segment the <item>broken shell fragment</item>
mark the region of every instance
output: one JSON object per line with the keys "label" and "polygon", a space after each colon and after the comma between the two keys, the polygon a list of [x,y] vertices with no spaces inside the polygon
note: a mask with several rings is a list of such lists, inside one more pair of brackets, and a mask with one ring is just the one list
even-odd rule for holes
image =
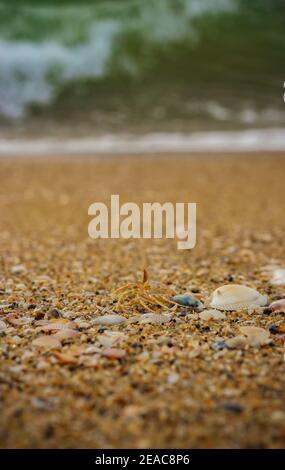
{"label": "broken shell fragment", "polygon": [[74,325],[75,326],[77,325],[69,321],[69,323],[50,323],[41,327],[41,330],[44,331],[62,331],[68,329],[73,329]]}
{"label": "broken shell fragment", "polygon": [[268,302],[267,296],[262,295],[254,289],[243,285],[232,284],[228,284],[223,286],[216,289],[212,295],[210,303],[211,307],[221,310],[231,311],[245,309],[253,309],[261,306],[265,306]]}
{"label": "broken shell fragment", "polygon": [[272,272],[271,283],[273,285],[285,285],[285,269],[283,268],[280,268],[276,269]]}
{"label": "broken shell fragment", "polygon": [[199,313],[199,318],[206,321],[213,319],[214,320],[226,319],[226,315],[224,313],[214,309],[209,309],[211,310],[203,310],[203,311]]}
{"label": "broken shell fragment", "polygon": [[32,344],[35,346],[45,349],[57,349],[61,348],[61,344],[59,340],[50,336],[45,336],[43,335],[33,340]]}
{"label": "broken shell fragment", "polygon": [[225,341],[226,346],[230,349],[243,349],[247,344],[246,338],[244,336],[240,335],[239,335]]}
{"label": "broken shell fragment", "polygon": [[172,299],[174,302],[182,306],[189,307],[193,309],[198,309],[202,307],[202,303],[196,298],[190,295],[190,294],[184,293],[186,294],[181,294],[175,295]]}
{"label": "broken shell fragment", "polygon": [[241,333],[245,335],[246,337],[247,344],[250,346],[256,347],[270,343],[270,333],[269,331],[259,327],[251,326],[241,326],[240,329]]}
{"label": "broken shell fragment", "polygon": [[119,359],[117,360],[123,359],[126,355],[126,351],[122,350],[123,349],[111,348],[106,348],[102,353],[103,356],[110,359]]}
{"label": "broken shell fragment", "polygon": [[78,336],[79,334],[76,330],[70,329],[64,329],[60,330],[52,336],[55,338],[60,341],[66,341],[70,339],[72,339]]}
{"label": "broken shell fragment", "polygon": [[143,314],[140,319],[139,322],[145,324],[149,323],[150,324],[161,324],[170,322],[172,317],[168,314],[159,314],[145,313],[147,314]]}
{"label": "broken shell fragment", "polygon": [[285,298],[278,300],[273,302],[269,305],[267,310],[271,312],[278,313],[285,313]]}
{"label": "broken shell fragment", "polygon": [[108,315],[104,315],[95,319],[91,322],[93,326],[94,325],[118,325],[126,322],[126,320],[123,316],[115,314],[110,314]]}

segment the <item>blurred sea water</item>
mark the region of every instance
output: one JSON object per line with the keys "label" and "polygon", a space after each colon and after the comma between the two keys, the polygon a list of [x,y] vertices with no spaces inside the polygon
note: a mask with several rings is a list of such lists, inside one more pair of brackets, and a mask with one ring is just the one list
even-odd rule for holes
{"label": "blurred sea water", "polygon": [[38,132],[43,123],[48,125],[51,133],[69,134],[70,130],[80,135],[110,131],[184,131],[278,127],[285,125],[285,104],[283,100],[285,73],[285,5],[283,0],[129,0],[64,1],[0,0],[0,121],[2,135],[17,125],[17,129],[34,129]]}

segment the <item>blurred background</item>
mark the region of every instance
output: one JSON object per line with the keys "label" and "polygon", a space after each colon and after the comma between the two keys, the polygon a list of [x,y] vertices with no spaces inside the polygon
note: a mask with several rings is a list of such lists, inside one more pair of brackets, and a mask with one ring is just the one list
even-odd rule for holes
{"label": "blurred background", "polygon": [[40,0],[0,0],[0,137],[13,136],[83,136],[122,132],[133,133],[158,132],[189,132],[199,130],[216,130],[282,127],[285,123],[285,105],[283,100],[285,73],[285,0]]}

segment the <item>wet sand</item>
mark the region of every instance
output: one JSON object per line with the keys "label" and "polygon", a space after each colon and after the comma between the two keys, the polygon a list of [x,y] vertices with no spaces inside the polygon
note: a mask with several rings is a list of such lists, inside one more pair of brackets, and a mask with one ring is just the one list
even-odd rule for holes
{"label": "wet sand", "polygon": [[[285,446],[284,339],[281,334],[270,334],[270,343],[262,346],[231,349],[216,345],[238,334],[241,326],[256,325],[267,330],[277,324],[282,332],[285,314],[266,314],[262,310],[226,313],[226,319],[202,321],[198,313],[178,307],[165,324],[141,323],[142,312],[132,309],[120,311],[111,294],[114,289],[141,278],[143,269],[147,269],[150,283],[178,293],[191,292],[203,301],[219,286],[230,283],[246,284],[268,295],[270,301],[285,296],[285,287],[270,285],[270,273],[264,267],[271,265],[285,266],[284,236],[285,166],[284,155],[254,155],[139,157],[7,159],[0,159],[0,261],[0,400],[0,447],[72,448],[153,447],[187,448],[198,447],[272,448]],[[89,204],[96,201],[109,203],[111,194],[119,194],[122,202],[198,202],[197,246],[191,251],[178,251],[175,240],[90,240],[87,233]],[[68,339],[58,341],[55,349],[45,349],[32,343],[36,338],[62,331],[62,325],[73,332]],[[117,312],[126,319],[123,324],[104,326],[92,322],[101,315]],[[44,328],[54,324],[55,330]]]}

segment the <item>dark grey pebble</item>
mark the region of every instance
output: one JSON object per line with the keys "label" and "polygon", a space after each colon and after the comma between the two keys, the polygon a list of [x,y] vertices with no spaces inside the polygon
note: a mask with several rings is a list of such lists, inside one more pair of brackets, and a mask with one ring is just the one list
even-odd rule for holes
{"label": "dark grey pebble", "polygon": [[219,406],[225,410],[231,412],[236,413],[238,414],[243,412],[243,407],[240,405],[236,403],[223,402],[222,404],[221,402]]}
{"label": "dark grey pebble", "polygon": [[197,299],[189,294],[185,293],[187,294],[181,294],[175,295],[172,299],[174,302],[182,306],[190,307],[194,309],[200,308],[202,307],[202,303]]}
{"label": "dark grey pebble", "polygon": [[212,343],[211,347],[216,351],[219,351],[225,349],[226,347],[225,341],[217,341],[213,343]]}

